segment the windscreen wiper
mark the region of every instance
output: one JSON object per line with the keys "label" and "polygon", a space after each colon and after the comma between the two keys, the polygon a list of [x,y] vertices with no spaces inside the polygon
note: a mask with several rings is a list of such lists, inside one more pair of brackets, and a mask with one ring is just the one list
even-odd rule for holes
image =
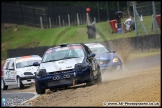
{"label": "windscreen wiper", "polygon": [[47,61],[43,62],[44,63],[49,62],[58,61],[56,60],[51,60]]}
{"label": "windscreen wiper", "polygon": [[51,60],[43,62],[44,63],[48,62],[52,62],[62,60],[66,59],[64,58],[60,58],[62,59]]}
{"label": "windscreen wiper", "polygon": [[67,59],[76,58],[81,58],[79,57],[64,57],[64,58],[53,60],[51,60],[43,62],[43,63],[56,61]]}
{"label": "windscreen wiper", "polygon": [[73,56],[75,57],[66,57],[63,59],[68,59],[75,58],[79,58],[81,57],[77,57]]}
{"label": "windscreen wiper", "polygon": [[28,66],[23,66],[25,67],[29,67],[34,65],[26,65]]}

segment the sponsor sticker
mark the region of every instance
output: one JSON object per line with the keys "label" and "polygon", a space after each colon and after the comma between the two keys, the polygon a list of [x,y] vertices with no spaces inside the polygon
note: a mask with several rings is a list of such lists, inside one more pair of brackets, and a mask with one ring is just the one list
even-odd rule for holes
{"label": "sponsor sticker", "polygon": [[80,46],[71,46],[70,49],[82,49],[82,47]]}
{"label": "sponsor sticker", "polygon": [[16,63],[21,62],[28,61],[37,60],[41,60],[37,58],[25,58],[27,59],[21,58],[23,59],[18,59],[17,58]]}
{"label": "sponsor sticker", "polygon": [[49,49],[51,50],[46,51],[46,53],[49,53],[57,51],[61,51],[71,49],[82,49],[82,47],[80,46],[73,46],[69,47],[64,47],[62,48],[54,47],[54,49]]}
{"label": "sponsor sticker", "polygon": [[46,51],[46,53],[51,53],[52,51],[53,50],[50,50]]}
{"label": "sponsor sticker", "polygon": [[67,47],[63,47],[65,48],[60,48],[54,50],[57,51],[68,50],[70,48]]}
{"label": "sponsor sticker", "polygon": [[16,73],[18,72],[15,71],[11,72],[11,74],[18,74]]}
{"label": "sponsor sticker", "polygon": [[22,58],[31,58],[33,56],[22,56]]}

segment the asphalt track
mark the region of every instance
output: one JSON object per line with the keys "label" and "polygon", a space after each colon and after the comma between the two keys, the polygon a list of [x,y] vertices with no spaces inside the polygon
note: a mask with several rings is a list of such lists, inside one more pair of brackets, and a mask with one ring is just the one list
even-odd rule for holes
{"label": "asphalt track", "polygon": [[[2,93],[1,97],[2,95],[2,102],[1,106],[17,106],[21,103],[22,104],[26,102],[39,96],[41,96],[34,92],[4,92],[6,93]],[[29,104],[31,103],[26,103],[26,105]],[[33,104],[29,105],[30,106]]]}

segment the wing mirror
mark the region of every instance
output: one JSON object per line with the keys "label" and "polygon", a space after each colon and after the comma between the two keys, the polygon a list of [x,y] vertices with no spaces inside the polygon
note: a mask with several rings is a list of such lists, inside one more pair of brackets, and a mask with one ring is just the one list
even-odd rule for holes
{"label": "wing mirror", "polygon": [[94,53],[92,53],[88,55],[88,59],[91,59],[97,55]]}
{"label": "wing mirror", "polygon": [[34,61],[33,66],[39,66],[41,65],[37,62],[35,62]]}

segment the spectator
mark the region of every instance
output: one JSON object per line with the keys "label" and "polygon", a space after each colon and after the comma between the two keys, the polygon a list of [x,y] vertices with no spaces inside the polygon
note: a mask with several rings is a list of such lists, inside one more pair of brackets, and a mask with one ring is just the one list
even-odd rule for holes
{"label": "spectator", "polygon": [[130,31],[130,27],[133,31],[135,29],[134,25],[134,21],[132,20],[132,16],[130,16],[124,23],[126,27],[126,31]]}

